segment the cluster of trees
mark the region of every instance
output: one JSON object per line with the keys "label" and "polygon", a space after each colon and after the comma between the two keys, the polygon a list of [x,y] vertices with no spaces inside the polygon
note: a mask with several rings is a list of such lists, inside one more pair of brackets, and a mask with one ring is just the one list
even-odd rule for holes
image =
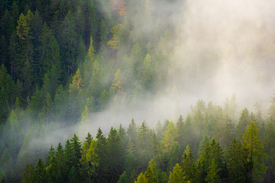
{"label": "cluster of trees", "polygon": [[[15,136],[7,136],[1,140],[2,154],[0,162],[1,166],[2,178],[10,182],[17,181],[21,178],[23,182],[36,182],[38,179],[43,182],[135,182],[212,182],[218,182],[222,181],[233,182],[273,182],[275,178],[274,168],[275,164],[274,148],[275,128],[275,96],[271,105],[269,118],[264,120],[260,110],[256,107],[256,113],[250,112],[246,108],[241,111],[240,115],[234,114],[235,102],[234,94],[231,99],[226,101],[224,107],[219,106],[209,102],[206,106],[204,100],[198,100],[197,104],[191,109],[185,120],[180,116],[176,123],[166,120],[162,125],[159,121],[153,130],[144,122],[138,126],[133,119],[126,130],[122,125],[117,129],[111,127],[108,136],[104,136],[100,127],[94,138],[89,132],[84,141],[74,134],[72,139],[67,139],[64,146],[60,142],[57,147],[51,146],[49,151],[46,142],[35,142],[30,140],[39,137],[43,139],[54,127],[41,128],[34,131],[32,125],[28,130],[24,140],[20,142],[23,137],[22,133]],[[17,133],[19,127],[16,114],[12,113],[8,126]],[[16,143],[23,143],[22,149],[16,149]],[[20,151],[16,160],[14,157],[14,151]],[[237,122],[232,122],[231,118],[235,116]],[[84,119],[86,111],[84,111],[81,115]],[[9,146],[5,148],[4,140]]]}
{"label": "cluster of trees", "polygon": [[[218,174],[217,180],[228,180],[231,171],[228,158],[231,147],[243,156],[251,159],[252,164],[242,164],[248,169],[241,175],[246,176],[245,180],[260,180],[261,175],[265,180],[274,181],[274,150],[273,145],[275,110],[275,97],[270,108],[270,118],[264,120],[258,104],[256,113],[250,113],[246,108],[242,111],[240,119],[238,116],[235,96],[225,102],[225,107],[217,106],[210,102],[206,106],[204,101],[199,100],[195,107],[191,107],[190,113],[184,121],[181,117],[176,124],[166,120],[162,126],[159,122],[154,130],[149,128],[145,122],[138,127],[133,120],[126,131],[122,126],[118,129],[111,128],[108,137],[103,136],[100,130],[94,139],[89,134],[84,142],[75,135],[72,139],[67,141],[64,148],[60,143],[57,148],[52,147],[47,155],[49,143],[44,141],[37,142],[36,139],[44,139],[57,128],[57,123],[62,127],[76,124],[79,128],[74,130],[82,137],[81,128],[85,128],[89,113],[103,111],[109,103],[114,110],[118,110],[120,101],[130,104],[133,109],[137,106],[139,98],[151,99],[157,93],[184,89],[188,88],[188,81],[182,85],[172,86],[167,84],[179,71],[173,64],[173,46],[166,46],[170,42],[177,43],[172,36],[176,32],[173,24],[166,26],[162,24],[168,13],[151,8],[150,0],[77,0],[0,0],[0,146],[0,178],[9,182],[42,180],[46,182],[79,181],[109,182],[124,181],[167,181],[171,171],[180,172],[180,179],[193,181],[194,175],[188,175],[183,153],[188,144],[194,160],[194,173],[205,182],[209,171]],[[252,120],[259,129],[258,136],[261,137],[264,148],[256,159],[249,154],[247,142],[241,137]],[[216,63],[215,55],[203,57],[208,66],[203,72],[198,65],[198,70],[186,69],[186,73],[191,77],[198,78],[202,75],[205,80],[214,68],[210,63]],[[221,157],[226,164],[221,166],[221,159],[207,160],[206,154],[213,156],[213,148],[222,148],[224,153]],[[265,175],[264,166],[254,171],[255,162],[261,163],[265,153],[269,156],[264,165],[268,168]],[[179,181],[177,176],[171,174],[169,180]],[[231,143],[235,137],[237,141],[234,147]],[[170,0],[163,0],[160,2],[175,3]],[[192,157],[187,148],[186,157]]]}
{"label": "cluster of trees", "polygon": [[[162,125],[159,121],[154,129],[150,129],[145,122],[138,126],[133,119],[126,130],[121,126],[117,129],[111,127],[110,131],[107,137],[103,136],[100,127],[94,139],[89,132],[83,143],[75,134],[72,139],[67,140],[64,148],[60,142],[56,148],[51,146],[44,162],[40,157],[35,166],[31,163],[28,163],[23,174],[22,182],[30,182],[39,180],[43,182],[134,182],[191,182],[273,182],[275,179],[274,173],[275,159],[274,153],[275,125],[274,120],[271,116],[268,122],[259,122],[259,118],[255,117],[254,112],[249,113],[247,109],[243,109],[236,126],[231,120],[225,112],[225,110],[219,106],[213,106],[211,102],[205,107],[203,112],[199,106],[203,107],[203,101],[199,100],[196,105],[193,114],[189,113],[185,120],[180,116],[176,123],[166,120]],[[212,121],[207,121],[207,115],[212,116]]]}
{"label": "cluster of trees", "polygon": [[[0,157],[4,157],[0,163],[0,175],[9,181],[20,180],[26,163],[37,161],[38,157],[45,158],[47,149],[46,141],[37,146],[31,147],[37,137],[44,139],[48,133],[54,129],[57,123],[66,126],[81,123],[87,114],[103,110],[110,101],[115,109],[119,100],[125,100],[135,106],[139,96],[151,97],[153,93],[157,93],[157,88],[163,86],[168,76],[166,69],[169,65],[167,61],[169,50],[164,50],[163,46],[169,38],[169,32],[172,28],[162,27],[161,29],[151,30],[154,34],[149,39],[144,36],[144,30],[142,25],[158,25],[164,16],[161,12],[150,14],[149,1],[143,0],[138,3],[133,0],[104,1],[90,0],[40,0],[36,1],[24,0],[0,0],[0,124]],[[5,166],[8,161],[9,166]]]}
{"label": "cluster of trees", "polygon": [[[78,1],[50,0],[33,2],[28,0],[22,1],[10,0],[0,2],[1,24],[0,33],[1,37],[0,44],[0,102],[1,106],[0,117],[0,124],[5,123],[11,111],[18,107],[32,110],[33,116],[43,123],[57,120],[54,116],[62,116],[63,121],[74,123],[80,119],[81,114],[87,104],[90,112],[103,109],[107,103],[116,93],[125,94],[124,98],[134,101],[144,88],[149,93],[155,92],[156,87],[161,86],[167,75],[162,68],[170,64],[163,61],[167,59],[167,50],[163,51],[162,47],[169,38],[168,29],[156,30],[150,40],[143,36],[142,28],[139,20],[146,19],[145,23],[154,22],[161,19],[158,14],[151,16],[148,7],[149,1],[136,2],[132,0],[124,1],[111,1],[82,0]],[[61,109],[59,105],[65,103],[64,98],[69,98],[68,107]],[[59,113],[66,111],[74,111],[73,116],[65,116]],[[135,17],[136,21],[130,21]],[[73,100],[75,104],[70,105]]]}

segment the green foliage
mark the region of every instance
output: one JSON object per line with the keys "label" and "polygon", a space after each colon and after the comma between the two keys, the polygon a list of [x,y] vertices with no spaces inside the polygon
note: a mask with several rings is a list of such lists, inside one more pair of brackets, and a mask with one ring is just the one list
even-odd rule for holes
{"label": "green foliage", "polygon": [[[185,123],[181,115],[176,125],[166,120],[163,126],[159,121],[155,129],[150,129],[151,120],[138,126],[133,119],[128,128],[111,129],[107,139],[99,128],[95,141],[89,133],[82,147],[81,141],[90,129],[87,126],[89,116],[94,117],[93,112],[104,111],[110,102],[113,109],[120,109],[121,101],[129,102],[133,112],[144,104],[138,99],[151,100],[172,90],[171,94],[191,89],[192,81],[215,72],[204,67],[204,72],[201,68],[193,74],[186,60],[182,61],[183,71],[176,66],[173,47],[179,44],[173,37],[176,29],[172,26],[163,26],[165,11],[152,11],[152,2],[122,1],[103,0],[100,4],[94,0],[89,1],[43,0],[32,1],[28,0],[17,1],[3,0],[0,3],[0,122],[0,177],[2,181],[17,182],[22,178],[22,182],[115,182],[119,180],[123,182],[134,182],[142,170],[146,172],[140,175],[137,181],[158,182],[167,182],[167,174],[175,164],[182,162],[182,170],[186,180],[208,182],[222,181],[239,182],[259,181],[263,178],[272,181],[274,176],[274,145],[275,100],[273,96],[269,112],[269,119],[265,119],[258,103],[254,114],[246,109],[242,111],[238,122],[238,114],[235,94],[221,107],[210,101],[207,106],[203,100],[199,100],[186,117]],[[79,137],[75,135],[65,143],[65,149],[60,142],[56,148],[45,148],[51,138],[46,138],[55,128],[57,121],[61,128],[80,122]],[[246,133],[241,144],[236,142],[230,144],[234,138],[240,140],[251,121],[260,127],[257,138],[251,141]],[[169,81],[178,80],[178,73],[185,73],[187,77],[180,77],[181,85]],[[211,63],[216,59],[203,56],[201,60]],[[229,149],[226,163],[222,152]],[[147,165],[150,158],[154,160],[155,166]],[[143,25],[160,26],[151,30]],[[257,130],[248,129],[254,138]],[[184,56],[189,60],[189,54],[183,49]],[[36,169],[32,167],[40,156]],[[210,138],[215,138],[216,141],[210,142]],[[200,159],[195,163],[198,153]],[[200,63],[193,67],[202,67]],[[173,180],[181,181],[174,176]],[[183,154],[183,148],[188,147]],[[208,139],[201,140],[207,135]],[[264,174],[267,166],[267,175]],[[46,160],[44,166],[42,160]],[[147,113],[152,114],[150,109]],[[264,159],[266,153],[268,158]]]}
{"label": "green foliage", "polygon": [[185,179],[182,168],[178,163],[173,167],[173,172],[170,172],[169,179],[168,183],[183,183]]}
{"label": "green foliage", "polygon": [[107,144],[108,160],[109,178],[110,182],[115,182],[119,180],[119,175],[123,174],[122,173],[122,170],[121,172],[123,166],[124,158],[125,157],[121,156],[121,151],[122,153],[123,147],[120,138],[117,132],[117,130],[112,127],[111,127],[107,140]]}
{"label": "green foliage", "polygon": [[164,147],[164,152],[165,152],[169,155],[170,155],[172,148],[175,145],[179,143],[176,141],[177,137],[177,129],[176,129],[174,124],[172,120],[168,125],[167,128],[163,134],[163,140],[161,141]]}
{"label": "green foliage", "polygon": [[128,177],[125,171],[124,171],[122,175],[121,175],[119,180],[118,183],[129,183]]}
{"label": "green foliage", "polygon": [[25,170],[23,174],[23,177],[21,182],[24,183],[28,183],[32,181],[33,179],[34,173],[34,169],[32,164],[28,165],[30,164],[27,164]]}
{"label": "green foliage", "polygon": [[221,181],[219,176],[218,174],[220,170],[218,167],[219,166],[215,163],[215,159],[213,158],[211,162],[211,166],[210,164],[206,179],[204,180],[208,183],[219,183]]}
{"label": "green foliage", "polygon": [[228,170],[229,174],[228,177],[230,182],[251,182],[252,180],[251,176],[249,174],[252,168],[251,160],[250,162],[247,161],[248,157],[248,150],[244,148],[242,144],[233,139],[228,151],[228,159],[229,157],[228,166]]}
{"label": "green foliage", "polygon": [[248,150],[248,156],[247,161],[252,163],[252,169],[250,170],[250,174],[255,182],[262,179],[262,174],[266,172],[266,167],[264,164],[264,159],[268,158],[267,157],[267,154],[263,152],[264,148],[263,144],[260,137],[258,137],[258,133],[259,129],[257,127],[254,122],[251,122],[245,133],[242,138],[242,143],[244,147],[244,148]]}

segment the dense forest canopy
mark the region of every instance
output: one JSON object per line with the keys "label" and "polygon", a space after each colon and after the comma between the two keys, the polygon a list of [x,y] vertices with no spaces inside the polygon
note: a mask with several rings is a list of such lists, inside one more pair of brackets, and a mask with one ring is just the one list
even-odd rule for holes
{"label": "dense forest canopy", "polygon": [[213,0],[138,0],[0,0],[0,181],[6,182],[168,182],[275,182],[275,176],[275,135],[275,117],[274,76],[275,64],[274,5],[268,0],[223,1]]}

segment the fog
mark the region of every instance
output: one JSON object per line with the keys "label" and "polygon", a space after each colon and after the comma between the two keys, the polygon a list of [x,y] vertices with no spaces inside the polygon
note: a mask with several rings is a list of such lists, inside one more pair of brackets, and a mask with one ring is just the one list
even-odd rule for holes
{"label": "fog", "polygon": [[[160,119],[161,123],[166,119],[176,121],[181,114],[185,118],[190,109],[190,105],[195,105],[197,100],[203,99],[207,105],[210,100],[223,107],[227,97],[231,98],[232,94],[236,93],[237,111],[241,111],[245,106],[251,111],[256,101],[262,105],[262,110],[266,116],[275,87],[274,66],[275,54],[275,1],[267,0],[229,0],[225,1],[215,0],[188,0],[181,2],[172,1],[168,2],[150,0],[148,6],[152,17],[162,11],[162,16],[151,24],[144,20],[129,16],[130,21],[139,21],[131,23],[142,31],[142,36],[150,41],[152,34],[161,27],[173,27],[176,31],[170,32],[169,38],[159,49],[164,50],[169,56],[167,61],[171,65],[165,86],[161,86],[155,94],[148,98],[142,97],[147,95],[146,91],[138,98],[134,108],[122,97],[112,98],[104,110],[99,112],[90,113],[84,122],[82,128],[78,124],[64,127],[63,122],[53,122],[56,130],[48,133],[46,137],[32,139],[29,146],[39,146],[41,140],[56,147],[59,141],[64,145],[66,138],[71,138],[74,133],[78,134],[82,142],[89,131],[95,137],[99,126],[103,131],[104,135],[108,135],[111,126],[118,128],[120,124],[126,129],[133,118],[138,126],[145,120],[149,127],[153,128]],[[103,10],[107,15],[109,10],[102,3]],[[129,49],[127,44],[123,49]],[[127,86],[123,86],[126,91]]]}
{"label": "fog", "polygon": [[[230,98],[233,93],[236,94],[238,110],[239,111],[246,107],[252,110],[256,101],[262,105],[262,109],[266,116],[275,87],[273,71],[274,69],[275,47],[273,43],[275,36],[273,32],[275,23],[275,1],[263,0],[265,1],[249,0],[240,1],[236,0],[227,1],[211,0],[188,0],[181,2],[149,1],[148,6],[151,17],[162,11],[162,17],[152,24],[143,24],[143,20],[128,15],[128,20],[137,22],[130,22],[134,25],[138,25],[143,34],[142,36],[150,41],[151,34],[161,26],[167,27],[172,26],[177,30],[169,35],[171,39],[166,41],[162,46],[161,50],[170,50],[169,61],[173,67],[172,74],[169,75],[167,85],[160,88],[156,95],[146,99],[142,97],[137,99],[137,103],[134,109],[122,98],[116,99],[116,108],[112,107],[114,99],[111,99],[105,110],[95,113],[91,113],[85,123],[83,134],[87,134],[88,131],[95,135],[99,126],[103,131],[106,136],[111,126],[118,128],[121,123],[126,129],[132,118],[140,125],[144,119],[150,127],[154,127],[159,119],[162,123],[165,119],[172,120],[176,120],[181,113],[185,118],[189,110],[190,105],[195,105],[197,100],[202,99],[207,103],[211,101],[219,105],[223,106],[226,98]],[[103,11],[109,11],[102,3]],[[72,131],[76,131],[74,127],[69,127]],[[64,133],[71,131],[66,129]],[[57,135],[63,133],[60,130]],[[124,86],[125,90],[128,86]]]}

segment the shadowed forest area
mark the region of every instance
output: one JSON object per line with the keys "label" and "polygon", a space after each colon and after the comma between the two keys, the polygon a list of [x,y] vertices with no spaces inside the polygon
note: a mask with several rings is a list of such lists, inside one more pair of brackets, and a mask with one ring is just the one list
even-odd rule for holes
{"label": "shadowed forest area", "polygon": [[265,0],[260,5],[254,0],[249,2],[225,1],[223,5],[214,0],[199,1],[160,0],[9,0],[0,0],[0,175],[1,182],[117,182],[123,183],[184,182],[212,183],[219,182],[275,182],[275,97],[271,95],[275,89],[274,81],[275,59],[274,11],[269,1]]}

